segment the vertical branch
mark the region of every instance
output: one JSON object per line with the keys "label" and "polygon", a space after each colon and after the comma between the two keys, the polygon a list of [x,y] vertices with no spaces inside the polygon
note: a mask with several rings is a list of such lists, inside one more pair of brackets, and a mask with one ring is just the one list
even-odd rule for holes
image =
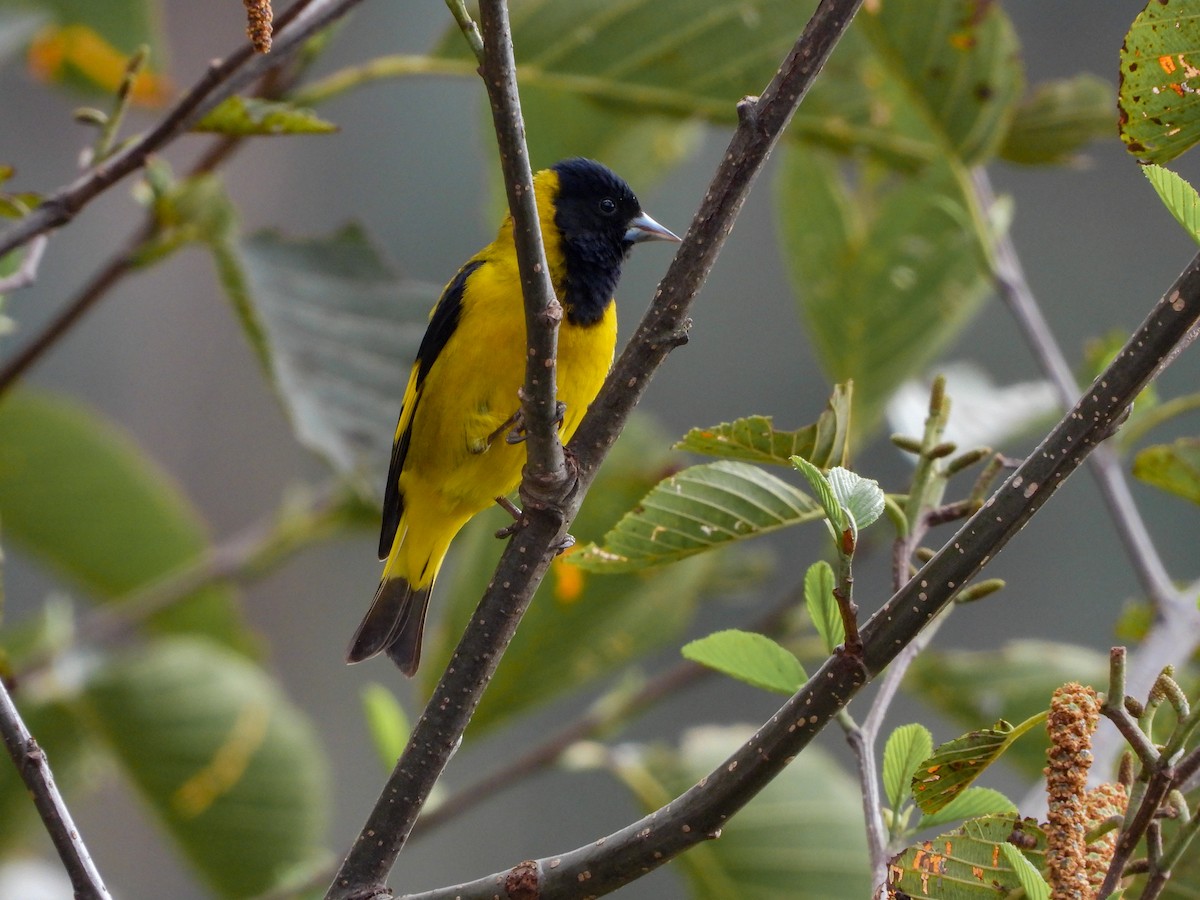
{"label": "vertical branch", "polygon": [[510,210],[514,224],[514,235],[524,300],[528,352],[521,406],[526,432],[527,465],[523,495],[539,509],[545,508],[542,496],[564,486],[568,480],[564,459],[556,428],[556,362],[558,326],[563,312],[553,288],[538,219],[538,213],[516,79],[516,68],[506,0],[482,0],[479,10],[483,36],[484,54],[482,73],[488,92]]}
{"label": "vertical branch", "polygon": [[26,728],[2,680],[0,680],[0,730],[6,747],[22,779],[28,788],[36,808],[70,878],[77,900],[107,900],[109,894],[70,815],[69,811],[56,785],[46,756]]}

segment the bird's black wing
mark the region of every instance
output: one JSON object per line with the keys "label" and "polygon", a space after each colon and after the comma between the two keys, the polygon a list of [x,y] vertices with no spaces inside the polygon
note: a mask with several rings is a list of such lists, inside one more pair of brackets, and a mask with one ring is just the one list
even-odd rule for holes
{"label": "bird's black wing", "polygon": [[385,559],[389,554],[403,514],[404,502],[399,486],[399,480],[407,454],[424,382],[433,364],[456,330],[461,316],[465,287],[469,277],[486,261],[476,257],[463,266],[447,286],[432,313],[429,325],[419,347],[408,389],[402,406],[385,487],[381,533],[378,553],[380,559]]}

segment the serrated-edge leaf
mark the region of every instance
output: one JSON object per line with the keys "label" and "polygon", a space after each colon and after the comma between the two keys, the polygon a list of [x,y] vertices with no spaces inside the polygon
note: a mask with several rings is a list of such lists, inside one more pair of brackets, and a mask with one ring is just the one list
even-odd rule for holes
{"label": "serrated-edge leaf", "polygon": [[932,736],[928,729],[917,722],[897,727],[889,736],[885,745],[882,762],[882,776],[885,792],[892,810],[898,810],[908,797],[913,776],[922,762],[931,755],[933,748]]}
{"label": "serrated-edge leaf", "polygon": [[680,650],[684,657],[756,687],[791,696],[808,680],[800,661],[789,651],[767,636],[737,629],[727,629],[690,642]]}
{"label": "serrated-edge leaf", "polygon": [[589,544],[570,556],[570,562],[590,571],[623,572],[652,567],[820,517],[820,512],[813,500],[790,484],[754,466],[731,460],[689,467],[659,483],[606,534],[601,545]]}
{"label": "serrated-edge leaf", "polygon": [[863,477],[854,472],[839,466],[831,469],[828,475],[829,483],[840,506],[852,516],[858,529],[864,529],[876,521],[882,513],[885,505],[885,496],[883,491],[875,480]]}
{"label": "serrated-edge leaf", "polygon": [[1143,172],[1166,207],[1194,241],[1200,244],[1200,195],[1192,185],[1172,170],[1152,164],[1142,167]]}
{"label": "serrated-edge leaf", "polygon": [[810,618],[823,641],[827,652],[832,653],[845,639],[844,625],[836,599],[833,595],[834,573],[828,562],[821,560],[811,565],[806,573],[804,581],[804,591],[806,607]]}
{"label": "serrated-edge leaf", "polygon": [[917,826],[918,830],[940,826],[948,822],[997,815],[1013,814],[1017,812],[1016,806],[1005,794],[990,788],[972,786],[965,789],[936,813],[923,815]]}
{"label": "serrated-edge leaf", "polygon": [[888,886],[902,890],[913,900],[983,900],[990,897],[1005,896],[1020,885],[1017,875],[999,849],[1016,830],[1034,838],[1035,848],[1028,853],[1035,858],[1044,857],[1045,837],[1034,820],[1008,815],[968,820],[959,828],[908,848],[892,860],[888,868]]}
{"label": "serrated-edge leaf", "polygon": [[674,447],[678,449],[707,455],[759,463],[791,466],[791,456],[801,456],[821,468],[842,464],[846,455],[851,406],[852,382],[836,385],[823,411],[814,423],[792,431],[776,430],[772,417],[755,415],[708,427],[692,428]]}
{"label": "serrated-edge leaf", "polygon": [[911,782],[914,799],[920,809],[927,814],[937,813],[968,786],[993,762],[998,758],[1024,729],[1030,720],[1022,724],[1022,729],[1016,729],[1008,722],[1001,720],[991,728],[974,731],[938,746],[927,760],[921,763]]}
{"label": "serrated-edge leaf", "polygon": [[999,845],[1005,860],[1013,870],[1028,900],[1050,900],[1050,888],[1041,874],[1015,845],[1005,842]]}
{"label": "serrated-edge leaf", "polygon": [[1147,3],[1128,28],[1120,53],[1118,101],[1120,135],[1128,151],[1142,161],[1162,164],[1175,158],[1195,144],[1200,136],[1200,109],[1195,102],[1196,89],[1194,58],[1200,39],[1200,29],[1191,0],[1160,0]]}

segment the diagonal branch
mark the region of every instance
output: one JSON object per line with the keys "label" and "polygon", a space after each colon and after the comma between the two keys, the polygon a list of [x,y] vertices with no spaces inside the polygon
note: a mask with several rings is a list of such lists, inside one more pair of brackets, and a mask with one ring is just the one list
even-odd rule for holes
{"label": "diagonal branch", "polygon": [[495,574],[392,775],[327,894],[328,898],[367,898],[384,894],[383,882],[409,836],[418,813],[469,722],[480,697],[516,627],[516,621],[546,573],[556,545],[578,509],[587,487],[657,367],[686,336],[686,313],[712,267],[744,199],[774,145],[859,6],[862,0],[823,0],[761,98],[746,98],[738,105],[740,123],[702,204],[643,322],[590,408],[571,446],[580,464],[580,485],[548,515],[533,515],[508,544]]}
{"label": "diagonal branch", "polygon": [[696,843],[719,836],[723,825],[804,749],[865,683],[883,671],[953,600],[955,596],[1029,520],[1100,443],[1110,436],[1131,402],[1160,369],[1160,365],[1200,322],[1200,254],[1196,255],[1111,364],[1026,460],[920,571],[889,599],[862,629],[865,666],[845,654],[835,654],[751,739],[694,787],[650,815],[614,833],[566,853],[520,863],[516,867],[468,883],[409,896],[406,900],[486,900],[513,886],[531,887],[530,896],[564,898],[600,896],[658,867]]}
{"label": "diagonal branch", "polygon": [[5,686],[0,679],[0,735],[33,801],[69,877],[77,900],[106,900],[110,896],[55,783],[46,755],[28,731]]}
{"label": "diagonal branch", "polygon": [[0,256],[72,220],[90,201],[129,174],[142,167],[149,155],[180,135],[220,102],[252,82],[302,46],[307,39],[357,5],[362,0],[298,0],[276,22],[272,54],[258,54],[250,44],[243,43],[223,60],[213,62],[202,76],[163,116],[153,128],[127,146],[98,163],[73,182],[49,195],[36,209],[0,234]]}

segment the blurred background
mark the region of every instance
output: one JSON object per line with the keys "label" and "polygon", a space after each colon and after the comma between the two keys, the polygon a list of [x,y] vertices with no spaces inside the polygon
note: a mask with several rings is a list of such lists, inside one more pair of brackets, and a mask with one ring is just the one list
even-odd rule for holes
{"label": "blurred background", "polygon": [[[82,399],[119,424],[171,475],[204,516],[217,542],[255,523],[295,484],[321,482],[326,465],[300,447],[203,252],[192,249],[124,282],[30,373],[27,383]],[[278,227],[293,235],[323,235],[348,222],[360,222],[398,271],[440,284],[496,230],[486,168],[492,158],[482,86],[473,80],[413,78],[380,82],[338,97],[320,110],[341,129],[332,135],[253,141],[222,171],[247,231]],[[1114,134],[1071,170],[992,166],[995,189],[1014,198],[1013,239],[1047,318],[1074,365],[1089,337],[1133,328],[1196,251],[1164,209]],[[691,339],[658,373],[644,403],[668,435],[753,413],[772,415],[785,428],[813,421],[831,388],[813,361],[782,266],[767,188],[774,174],[769,166],[696,304]],[[343,648],[377,584],[376,532],[366,530],[307,551],[242,592],[247,617],[266,639],[268,663],[288,694],[314,721],[334,767],[332,826],[327,844],[340,855],[358,831],[387,774],[367,739],[359,695],[367,681],[385,682],[416,712],[421,699],[385,661],[346,668]],[[959,612],[936,638],[936,647],[985,648],[1009,638],[1055,637],[1105,650],[1122,606],[1139,589],[1089,474],[1081,472],[987,570],[1009,583],[1002,595]],[[409,891],[472,878],[525,859],[575,847],[638,816],[636,804],[605,775],[550,772],[520,785],[406,849],[391,884]],[[77,821],[115,897],[206,897],[127,787],[119,783],[76,803]],[[73,179],[89,133],[70,120],[79,98],[33,81],[22,65],[11,62],[0,71],[0,160],[17,166],[12,189],[48,191]],[[1116,84],[1118,50],[1139,3],[1008,0],[1030,83],[1088,71]],[[46,323],[140,220],[129,179],[96,201],[52,239],[36,284],[8,299],[17,331],[0,339],[0,358],[8,358]],[[449,27],[444,5],[429,0],[406,4],[363,3],[318,65],[321,72],[379,54],[427,51]],[[173,79],[182,86],[244,39],[240,6],[164,0],[161,7]],[[697,722],[762,721],[776,708],[775,698],[718,677],[633,723],[621,739],[672,741]],[[1006,310],[993,298],[945,356],[975,359],[1000,385],[1042,377]],[[709,128],[697,153],[655,185],[633,185],[655,219],[682,234],[728,139],[727,131]],[[464,783],[581,710],[594,693],[562,701],[458,754],[446,776],[451,785]],[[1180,580],[1194,577],[1195,510],[1136,483],[1133,489],[1168,568]],[[65,587],[15,548],[5,548],[6,619],[17,622]],[[670,247],[648,245],[630,258],[618,296],[623,336],[629,335],[669,260]],[[745,622],[792,580],[784,573],[739,602],[705,605],[688,638]],[[885,441],[861,448],[854,466],[896,491],[906,483],[910,463]],[[858,603],[868,614],[888,596],[883,548],[858,571]],[[630,898],[681,898],[682,885],[669,867],[623,891]],[[773,542],[778,561],[819,556],[822,535],[813,528]],[[1197,383],[1195,354],[1187,354],[1162,378],[1162,391],[1172,397]],[[190,136],[171,145],[167,157],[181,170],[207,140]],[[849,764],[840,734],[829,730],[822,743]],[[900,706],[893,721],[930,718],[916,706]],[[1195,161],[1185,157],[1173,167],[1195,181]],[[143,128],[154,116],[139,110],[128,127]],[[1031,446],[1028,439],[1002,449],[1017,456]],[[661,668],[676,658],[674,649],[652,663]],[[957,732],[931,725],[939,741]],[[1021,795],[1022,782],[1001,785]]]}

